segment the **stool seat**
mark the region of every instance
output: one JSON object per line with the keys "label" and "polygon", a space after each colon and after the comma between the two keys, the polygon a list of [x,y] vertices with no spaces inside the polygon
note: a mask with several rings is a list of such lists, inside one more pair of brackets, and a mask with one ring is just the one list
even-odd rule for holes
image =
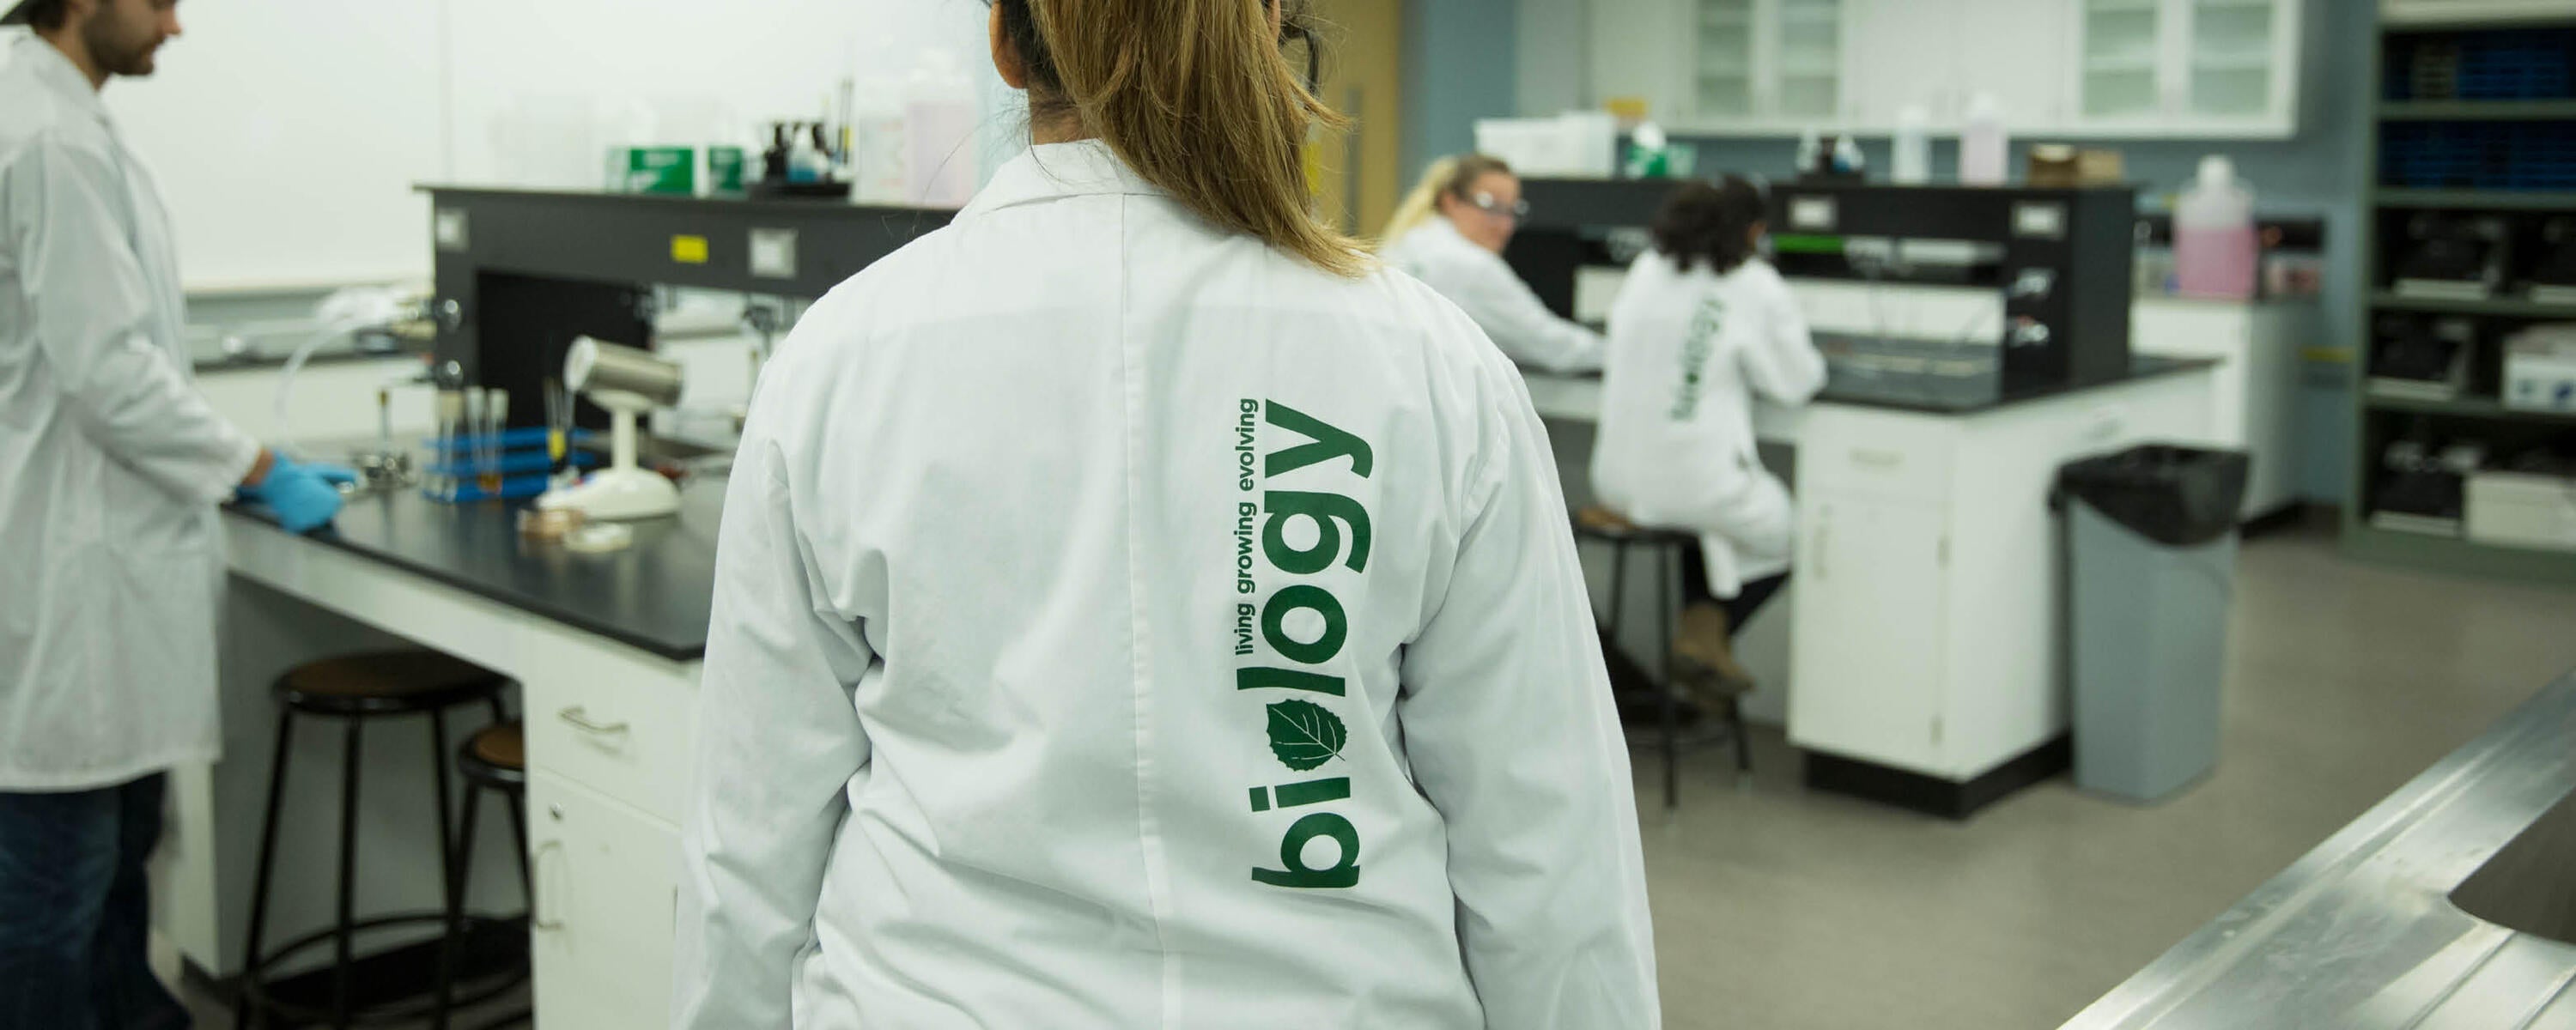
{"label": "stool seat", "polygon": [[1699,534],[1688,530],[1640,526],[1619,513],[1602,505],[1590,505],[1576,511],[1573,516],[1573,527],[1578,537],[1587,537],[1616,542],[1632,542],[1646,544],[1677,544],[1697,541]]}
{"label": "stool seat", "polygon": [[523,725],[519,720],[490,725],[471,737],[460,750],[457,761],[459,772],[469,780],[500,787],[519,787],[525,783],[525,747]]}
{"label": "stool seat", "polygon": [[291,669],[278,679],[276,689],[281,701],[292,709],[312,714],[342,716],[412,714],[447,708],[495,696],[509,681],[499,673],[442,653],[423,649],[366,653],[319,659]]}

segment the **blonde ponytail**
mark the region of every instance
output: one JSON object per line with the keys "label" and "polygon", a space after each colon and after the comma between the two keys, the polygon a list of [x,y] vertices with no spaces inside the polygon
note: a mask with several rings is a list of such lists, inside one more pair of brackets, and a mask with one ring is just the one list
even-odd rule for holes
{"label": "blonde ponytail", "polygon": [[1375,241],[1375,246],[1382,251],[1438,214],[1438,201],[1444,195],[1464,199],[1476,180],[1488,174],[1512,174],[1509,165],[1500,159],[1481,154],[1471,153],[1437,158],[1429,165],[1415,187],[1401,203]]}
{"label": "blonde ponytail", "polygon": [[1059,107],[1075,114],[1084,133],[1102,140],[1137,173],[1210,223],[1258,238],[1333,274],[1355,277],[1372,265],[1356,242],[1327,226],[1314,211],[1299,149],[1312,130],[1339,131],[1348,120],[1319,101],[1287,58],[1273,27],[1270,4],[1292,0],[1000,0],[1005,25],[1030,73],[1033,111]]}

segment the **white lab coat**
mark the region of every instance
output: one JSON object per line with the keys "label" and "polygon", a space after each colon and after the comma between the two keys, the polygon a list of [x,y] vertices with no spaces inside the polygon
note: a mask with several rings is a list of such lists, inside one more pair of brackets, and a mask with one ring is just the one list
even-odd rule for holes
{"label": "white lab coat", "polygon": [[[1345,281],[1195,219],[1093,142],[1040,146],[1005,167],[956,221],[867,269],[809,311],[763,376],[730,482],[699,710],[700,778],[685,840],[675,1024],[685,1028],[1638,1028],[1658,1025],[1649,922],[1628,768],[1547,443],[1517,374],[1454,307],[1398,273]],[[1255,516],[1260,504],[1321,514]]]}
{"label": "white lab coat", "polygon": [[258,444],[216,414],[195,390],[183,333],[184,307],[168,220],[147,174],[123,147],[88,80],[60,53],[33,35],[6,32],[0,45],[0,527],[0,704],[0,791],[74,790],[110,785],[178,764],[217,758],[216,615],[224,572],[215,506],[256,462]]}
{"label": "white lab coat", "polygon": [[1555,315],[1502,257],[1466,239],[1446,217],[1436,215],[1384,248],[1385,262],[1420,279],[1466,312],[1503,352],[1519,364],[1559,373],[1599,370],[1603,364],[1604,341],[1600,334]]}
{"label": "white lab coat", "polygon": [[1813,345],[1796,300],[1776,270],[1757,257],[1720,276],[1703,261],[1686,273],[1658,251],[1638,257],[1612,309],[1601,418],[1592,463],[1592,483],[1601,501],[1638,524],[1700,531],[1709,586],[1717,597],[1736,597],[1742,584],[1789,570],[1796,512],[1788,490],[1758,459],[1752,409],[1756,395],[1785,404],[1803,404],[1824,385],[1827,365]]}

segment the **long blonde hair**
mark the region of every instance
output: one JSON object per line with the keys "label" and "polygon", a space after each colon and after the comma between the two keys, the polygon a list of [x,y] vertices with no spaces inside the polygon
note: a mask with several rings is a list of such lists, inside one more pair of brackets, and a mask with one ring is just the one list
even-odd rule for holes
{"label": "long blonde hair", "polygon": [[1439,157],[1430,164],[1415,187],[1400,204],[1376,240],[1376,246],[1380,248],[1390,245],[1437,214],[1438,201],[1443,195],[1465,200],[1475,181],[1488,174],[1513,174],[1510,166],[1501,159],[1477,153]]}
{"label": "long blonde hair", "polygon": [[1088,135],[1101,139],[1137,173],[1207,221],[1257,238],[1336,275],[1357,276],[1372,265],[1358,243],[1325,224],[1314,212],[1300,149],[1312,130],[1340,131],[1349,121],[1316,98],[1272,31],[1271,4],[1283,4],[1282,21],[1294,27],[1302,15],[1291,0],[999,0],[1005,32],[1028,70],[1033,113],[1071,113]]}

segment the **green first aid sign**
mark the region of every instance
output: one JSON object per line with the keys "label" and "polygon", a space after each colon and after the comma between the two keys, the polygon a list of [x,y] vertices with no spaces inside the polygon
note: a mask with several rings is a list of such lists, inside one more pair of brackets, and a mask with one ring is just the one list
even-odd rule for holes
{"label": "green first aid sign", "polygon": [[610,151],[608,184],[610,189],[620,192],[688,196],[694,194],[696,181],[696,154],[692,147],[615,147]]}
{"label": "green first aid sign", "polygon": [[[1236,485],[1246,497],[1236,507],[1234,565],[1238,594],[1253,595],[1261,578],[1318,576],[1337,566],[1356,572],[1366,569],[1373,536],[1369,512],[1359,500],[1328,488],[1368,479],[1374,468],[1371,447],[1360,438],[1279,402],[1242,399],[1236,421]],[[1321,583],[1300,581],[1283,584],[1258,605],[1248,601],[1237,604],[1233,653],[1240,657],[1284,659],[1284,663],[1244,665],[1235,669],[1235,689],[1264,699],[1262,737],[1271,756],[1292,773],[1314,773],[1342,760],[1350,730],[1332,707],[1347,694],[1343,678],[1315,669],[1337,659],[1348,637],[1348,617],[1339,598]],[[1256,817],[1271,818],[1307,808],[1281,831],[1277,868],[1255,866],[1249,876],[1260,884],[1295,889],[1351,888],[1360,881],[1361,838],[1349,818],[1324,806],[1350,798],[1349,777],[1325,777],[1248,788],[1249,807]],[[1319,868],[1305,862],[1305,847],[1320,838],[1334,842],[1338,858]],[[1265,429],[1291,433],[1296,441],[1253,458]],[[1286,527],[1300,518],[1313,530],[1311,545],[1292,545]],[[1291,619],[1316,630],[1308,640],[1290,632]],[[1285,478],[1300,489],[1269,489]]]}

